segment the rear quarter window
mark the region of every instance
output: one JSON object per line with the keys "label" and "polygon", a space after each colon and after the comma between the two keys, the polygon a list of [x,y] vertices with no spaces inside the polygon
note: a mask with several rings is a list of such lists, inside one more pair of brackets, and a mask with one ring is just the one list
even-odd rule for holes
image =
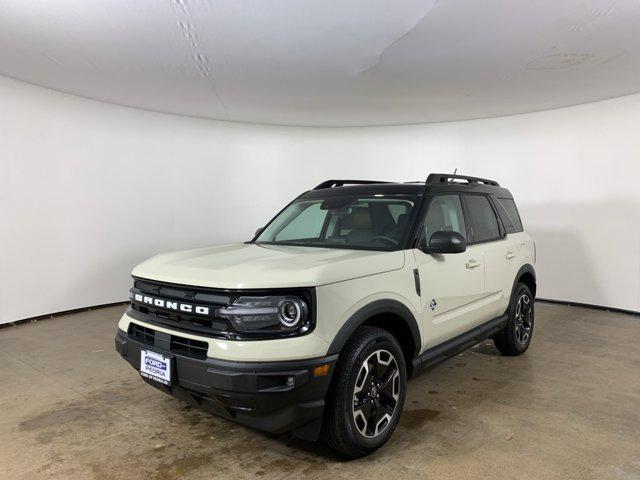
{"label": "rear quarter window", "polygon": [[501,198],[496,198],[496,206],[501,219],[507,233],[515,233],[522,232],[523,228],[517,207],[513,199]]}

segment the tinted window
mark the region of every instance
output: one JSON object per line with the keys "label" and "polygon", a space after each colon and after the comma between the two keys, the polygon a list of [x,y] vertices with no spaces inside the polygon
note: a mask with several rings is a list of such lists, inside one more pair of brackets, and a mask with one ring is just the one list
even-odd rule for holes
{"label": "tinted window", "polygon": [[296,245],[320,247],[326,246],[383,250],[392,250],[399,247],[410,222],[410,217],[416,200],[414,196],[389,195],[361,196],[330,196],[326,198],[298,199],[291,204],[273,220],[257,238],[255,243]]}
{"label": "tinted window", "polygon": [[487,197],[482,195],[465,195],[465,200],[467,205],[471,227],[471,235],[474,242],[480,242],[497,239],[501,236],[496,216]]}
{"label": "tinted window", "polygon": [[496,202],[499,214],[504,225],[507,233],[514,233],[523,231],[521,220],[516,206],[514,200],[508,199],[498,198]]}
{"label": "tinted window", "polygon": [[410,208],[410,204],[404,203],[388,204],[388,209],[393,219],[396,223],[401,215],[409,213]]}
{"label": "tinted window", "polygon": [[465,222],[460,199],[458,195],[437,195],[431,202],[425,221],[423,242],[427,244],[434,232],[441,231],[452,231],[460,233],[465,239],[467,238]]}
{"label": "tinted window", "polygon": [[321,210],[319,202],[312,204],[304,205],[300,213],[275,235],[275,241],[284,241],[294,239],[305,239],[316,238],[320,235],[326,216],[326,212]]}

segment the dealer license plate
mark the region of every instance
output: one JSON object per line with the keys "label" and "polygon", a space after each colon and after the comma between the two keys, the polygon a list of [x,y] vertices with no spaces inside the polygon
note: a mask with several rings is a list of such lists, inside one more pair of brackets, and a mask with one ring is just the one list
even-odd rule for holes
{"label": "dealer license plate", "polygon": [[171,359],[158,353],[146,350],[141,350],[140,372],[141,376],[167,385],[171,385]]}

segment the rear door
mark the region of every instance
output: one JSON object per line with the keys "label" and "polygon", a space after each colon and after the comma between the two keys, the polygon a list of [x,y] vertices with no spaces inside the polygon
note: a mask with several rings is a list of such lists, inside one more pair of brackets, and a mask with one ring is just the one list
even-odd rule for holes
{"label": "rear door", "polygon": [[498,304],[494,310],[490,312],[496,316],[502,314],[507,308],[516,274],[522,265],[532,261],[533,249],[532,243],[527,235],[523,233],[523,227],[519,213],[513,198],[491,196],[491,198],[505,231],[506,237],[504,244],[496,253],[499,259],[506,264],[504,271],[504,277],[500,278],[489,278],[493,282],[503,284],[503,290],[505,294],[502,302]]}
{"label": "rear door", "polygon": [[[469,246],[465,252],[456,254],[425,254],[421,249],[413,249],[420,277],[423,326],[426,330],[427,348],[440,344],[470,329],[483,316],[482,301],[485,294],[484,281],[484,267],[482,259],[481,247]],[[422,227],[420,243],[427,246],[429,237],[436,231],[455,231],[468,239],[468,231],[460,195],[447,193],[434,196],[431,200]]]}
{"label": "rear door", "polygon": [[470,235],[472,248],[476,249],[484,264],[484,297],[482,303],[482,313],[479,317],[477,325],[504,313],[507,307],[515,273],[512,268],[515,263],[513,261],[517,255],[517,249],[513,241],[506,233],[503,225],[498,217],[496,208],[489,196],[482,194],[464,194],[463,198],[465,207],[468,214]]}

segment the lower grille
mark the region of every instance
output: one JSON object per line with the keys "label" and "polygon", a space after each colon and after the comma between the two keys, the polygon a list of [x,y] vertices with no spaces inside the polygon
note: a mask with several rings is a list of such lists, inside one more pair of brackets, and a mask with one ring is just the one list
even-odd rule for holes
{"label": "lower grille", "polygon": [[[129,337],[143,344],[163,350],[168,350],[175,354],[198,359],[207,359],[208,344],[205,342],[174,335],[170,335],[159,332],[147,327],[131,322],[128,329],[128,333]],[[155,337],[158,332],[158,338]]]}
{"label": "lower grille", "polygon": [[153,346],[155,342],[155,330],[139,325],[135,323],[130,323],[128,331],[129,336],[135,339],[144,344],[148,345]]}
{"label": "lower grille", "polygon": [[207,359],[208,343],[183,337],[173,336],[171,337],[170,350],[174,353],[194,358],[203,359]]}

